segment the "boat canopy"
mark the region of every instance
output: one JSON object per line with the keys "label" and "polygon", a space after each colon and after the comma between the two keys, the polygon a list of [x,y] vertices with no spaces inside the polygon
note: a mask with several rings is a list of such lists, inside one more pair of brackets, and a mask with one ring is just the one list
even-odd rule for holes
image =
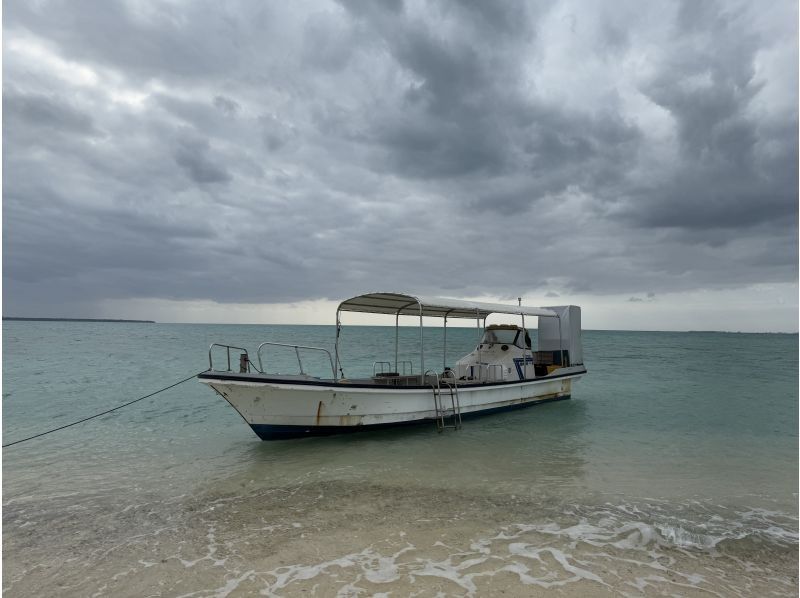
{"label": "boat canopy", "polygon": [[487,303],[435,297],[419,297],[405,294],[391,293],[369,293],[345,300],[339,306],[338,311],[400,315],[457,318],[484,318],[493,313],[497,313],[532,316],[558,317],[558,313],[548,308],[538,307],[517,306],[497,303]]}

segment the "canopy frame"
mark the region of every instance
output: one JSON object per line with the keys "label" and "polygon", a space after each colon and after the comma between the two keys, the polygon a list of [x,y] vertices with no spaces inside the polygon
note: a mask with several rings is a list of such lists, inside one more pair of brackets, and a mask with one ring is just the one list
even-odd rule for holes
{"label": "canopy frame", "polygon": [[[420,376],[423,383],[425,378],[423,324],[423,317],[443,317],[444,324],[443,368],[446,367],[447,345],[447,318],[476,318],[480,344],[482,326],[480,322],[482,318],[484,331],[487,316],[496,313],[515,315],[521,316],[523,331],[525,331],[525,316],[556,317],[559,321],[559,346],[563,365],[563,339],[561,333],[561,318],[557,312],[547,308],[522,306],[520,297],[518,306],[501,304],[468,301],[436,297],[427,298],[398,293],[368,293],[342,301],[337,308],[336,318],[335,362],[334,382],[344,377],[339,351],[339,343],[341,332],[341,312],[346,311],[350,312],[395,315],[395,371],[398,371],[399,359],[399,317],[403,315],[418,316],[420,331]],[[527,378],[527,360],[523,364],[524,377]]]}

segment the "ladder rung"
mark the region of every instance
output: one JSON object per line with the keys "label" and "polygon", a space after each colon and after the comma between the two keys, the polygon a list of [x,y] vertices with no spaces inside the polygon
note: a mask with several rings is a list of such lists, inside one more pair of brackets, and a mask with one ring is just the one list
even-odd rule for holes
{"label": "ladder rung", "polygon": [[[435,412],[435,420],[438,432],[442,432],[446,428],[451,428],[457,431],[461,426],[461,413],[457,382],[440,378],[438,374],[434,374],[436,377],[436,385],[432,384]],[[443,381],[445,388],[445,396],[442,395],[442,385]],[[452,407],[445,407],[446,402],[450,403]]]}

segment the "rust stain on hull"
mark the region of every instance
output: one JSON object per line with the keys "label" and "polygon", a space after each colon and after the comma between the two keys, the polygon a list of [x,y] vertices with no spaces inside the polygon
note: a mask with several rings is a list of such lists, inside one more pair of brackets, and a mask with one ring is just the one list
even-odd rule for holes
{"label": "rust stain on hull", "polygon": [[362,416],[358,415],[347,414],[339,416],[339,423],[338,425],[347,427],[352,426],[363,425]]}
{"label": "rust stain on hull", "polygon": [[317,409],[316,414],[316,425],[319,425],[319,422],[323,403],[320,399]]}

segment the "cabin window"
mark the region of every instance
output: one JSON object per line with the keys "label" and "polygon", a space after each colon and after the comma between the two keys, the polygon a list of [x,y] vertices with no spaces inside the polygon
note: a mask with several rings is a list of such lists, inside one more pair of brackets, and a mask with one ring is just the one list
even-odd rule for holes
{"label": "cabin window", "polygon": [[498,344],[514,345],[523,349],[532,347],[529,334],[525,331],[525,345],[524,347],[519,329],[492,329],[485,332],[482,343],[487,345]]}
{"label": "cabin window", "polygon": [[501,329],[497,330],[487,330],[484,337],[483,344],[507,344],[511,345],[516,343],[517,338],[519,331],[515,330],[508,330]]}

